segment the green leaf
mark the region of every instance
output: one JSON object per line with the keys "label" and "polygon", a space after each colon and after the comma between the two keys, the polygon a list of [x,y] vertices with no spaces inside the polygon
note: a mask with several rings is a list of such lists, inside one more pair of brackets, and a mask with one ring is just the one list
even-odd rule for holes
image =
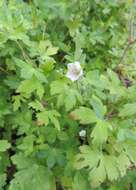
{"label": "green leaf", "polygon": [[95,144],[100,145],[106,142],[108,137],[108,133],[110,126],[110,124],[108,122],[104,121],[100,121],[102,120],[98,121],[91,134],[91,136],[93,139],[92,143],[93,142]]}
{"label": "green leaf", "polygon": [[100,156],[98,152],[96,151],[92,151],[89,146],[85,145],[83,146],[81,146],[80,149],[81,154],[78,154],[77,157],[75,164],[76,169],[81,169],[85,167],[88,167],[90,170],[96,166],[97,166],[98,162],[99,162]]}
{"label": "green leaf", "polygon": [[76,97],[74,93],[70,91],[69,92],[67,96],[66,96],[64,100],[65,104],[66,110],[67,111],[71,110],[76,104]]}
{"label": "green leaf", "polygon": [[112,180],[117,180],[117,179],[119,176],[119,172],[117,166],[117,161],[116,157],[112,156],[104,156],[103,159],[104,164],[107,175],[109,180],[114,181]]}
{"label": "green leaf", "polygon": [[42,112],[37,114],[37,118],[40,123],[43,124],[48,125],[49,123],[49,116],[48,111],[44,111]]}
{"label": "green leaf", "polygon": [[29,135],[25,137],[24,136],[22,143],[17,146],[17,148],[25,152],[26,155],[28,155],[32,153],[34,149],[34,144],[35,136],[33,135]]}
{"label": "green leaf", "polygon": [[37,100],[34,101],[30,103],[29,102],[29,106],[36,110],[37,111],[43,111],[44,108],[42,104]]}
{"label": "green leaf", "polygon": [[57,118],[56,117],[56,116],[59,117],[61,116],[59,115],[50,114],[49,117],[51,121],[54,125],[57,130],[60,130],[60,124]]}
{"label": "green leaf", "polygon": [[65,81],[57,80],[59,81],[55,81],[51,83],[51,91],[50,89],[51,95],[53,95],[58,94],[63,92],[65,90],[66,86],[67,85],[63,82]]}
{"label": "green leaf", "polygon": [[117,74],[110,69],[108,69],[107,72],[109,76],[110,80],[111,78],[112,84],[116,87],[118,87],[120,85],[120,81]]}
{"label": "green leaf", "polygon": [[0,190],[3,190],[5,185],[6,185],[6,181],[7,177],[5,173],[4,174],[0,174]]}
{"label": "green leaf", "polygon": [[104,106],[102,102],[99,98],[94,95],[93,95],[90,101],[91,104],[98,118],[103,119],[106,112],[106,106]]}
{"label": "green leaf", "polygon": [[129,140],[127,139],[132,140],[136,140],[136,131],[135,131],[128,129],[119,129],[118,136],[117,135],[118,141],[120,141],[121,142],[127,140],[125,139]]}
{"label": "green leaf", "polygon": [[95,114],[90,108],[85,107],[81,107],[75,110],[70,113],[70,117],[75,120],[79,120],[81,124],[86,124],[95,123],[97,120],[97,118]]}
{"label": "green leaf", "polygon": [[[75,164],[76,169],[87,169],[85,170],[89,172],[89,179],[92,186],[93,187],[97,187],[106,180],[106,177],[111,181],[118,179],[120,176],[120,172],[122,177],[123,171],[124,173],[127,169],[129,161],[124,157],[120,156],[119,159],[113,155],[109,155],[103,154],[103,153],[96,150],[91,150],[91,148],[89,146],[85,145],[80,147],[80,151],[81,153],[77,155],[76,159]],[[119,164],[122,159],[123,159],[124,162],[123,163],[119,165]]]}
{"label": "green leaf", "polygon": [[106,172],[105,167],[103,161],[104,160],[100,160],[99,166],[94,168],[91,172],[90,170],[89,176],[91,181],[91,186],[95,188],[99,186],[100,186],[100,184],[104,182],[106,179]]}
{"label": "green leaf", "polygon": [[43,166],[42,166],[35,164],[36,165],[32,165],[27,168],[20,170],[17,172],[15,174],[14,178],[11,182],[9,188],[9,190],[27,190],[25,189],[34,190],[56,190],[54,179],[54,178],[50,170],[49,170]]}
{"label": "green leaf", "polygon": [[47,79],[46,79],[45,75],[44,75],[42,70],[38,68],[36,70],[33,66],[32,63],[27,63],[17,58],[14,58],[14,60],[16,64],[21,70],[21,77],[25,79],[31,79],[33,76],[37,78],[39,81],[47,83]]}
{"label": "green leaf", "polygon": [[88,183],[88,182],[85,175],[83,174],[85,173],[77,172],[76,171],[76,175],[74,177],[72,186],[73,190],[83,190],[83,189],[85,190],[89,190],[90,189]]}
{"label": "green leaf", "polygon": [[43,40],[39,42],[39,45],[38,50],[42,58],[45,59],[49,56],[55,55],[58,51],[58,47],[53,47],[51,41],[47,40],[45,41]]}
{"label": "green leaf", "polygon": [[136,103],[135,102],[133,103],[129,103],[124,105],[124,106],[120,111],[119,115],[122,117],[126,117],[135,115],[136,113]]}
{"label": "green leaf", "polygon": [[[78,92],[79,91],[73,88],[71,88],[65,83],[63,82],[65,81],[54,81],[51,85],[51,95],[53,95],[58,94],[57,99],[57,104],[58,108],[59,108],[64,105],[66,109],[66,111],[70,111],[76,104],[77,103],[83,103],[82,97],[80,93]],[[67,93],[68,92],[70,93]]]}
{"label": "green leaf", "polygon": [[21,101],[20,103],[21,99],[21,96],[19,95],[15,96],[12,97],[12,98],[14,102],[13,105],[13,110],[16,111],[17,111],[20,106],[21,106]]}
{"label": "green leaf", "polygon": [[0,140],[0,152],[3,152],[10,148],[11,145],[10,144],[7,140]]}
{"label": "green leaf", "polygon": [[37,118],[40,123],[43,124],[48,125],[50,121],[52,123],[53,123],[55,127],[59,130],[60,130],[60,126],[59,122],[57,118],[61,116],[60,115],[56,110],[52,110],[48,111],[46,110],[42,112],[37,114]]}
{"label": "green leaf", "polygon": [[25,156],[23,152],[22,154],[21,152],[17,154],[15,154],[15,155],[11,157],[12,162],[15,164],[18,169],[22,169],[29,168],[31,164],[32,166],[36,161],[34,158]]}
{"label": "green leaf", "polygon": [[133,165],[136,165],[136,149],[135,142],[134,142],[130,141],[132,142],[123,143],[123,147],[127,156],[128,156],[131,162],[135,164]]}
{"label": "green leaf", "polygon": [[117,160],[118,167],[121,175],[122,176],[126,175],[127,169],[130,167],[131,163],[128,157],[125,153],[122,152],[119,156]]}
{"label": "green leaf", "polygon": [[64,95],[64,102],[66,110],[66,111],[70,111],[76,104],[77,102],[82,103],[83,102],[81,94],[76,90],[72,89],[68,89],[69,93],[67,94],[66,92]]}
{"label": "green leaf", "polygon": [[58,49],[57,47],[48,47],[47,52],[46,50],[46,54],[49,56],[54,55],[57,53]]}
{"label": "green leaf", "polygon": [[40,82],[34,77],[31,78],[33,79],[27,80],[22,81],[17,91],[21,93],[22,93],[22,95],[30,97],[28,96],[31,96],[32,92],[36,91],[38,96],[39,96],[40,100],[41,99],[44,93],[44,89],[41,83],[42,82]]}

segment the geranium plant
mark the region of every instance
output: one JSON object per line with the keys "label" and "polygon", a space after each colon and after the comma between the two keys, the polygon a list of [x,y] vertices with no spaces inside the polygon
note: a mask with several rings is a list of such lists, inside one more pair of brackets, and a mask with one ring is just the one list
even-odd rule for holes
{"label": "geranium plant", "polygon": [[135,43],[136,39],[135,32],[135,2],[130,0],[73,0],[69,1],[65,0],[0,0],[0,122],[0,190],[88,190],[92,189],[103,190],[120,190],[136,188],[136,169],[136,88]]}

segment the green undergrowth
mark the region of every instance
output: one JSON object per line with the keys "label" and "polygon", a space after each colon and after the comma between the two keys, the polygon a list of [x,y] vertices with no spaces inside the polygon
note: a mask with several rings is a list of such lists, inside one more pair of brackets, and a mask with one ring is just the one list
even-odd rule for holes
{"label": "green undergrowth", "polygon": [[[135,3],[130,0],[35,0],[31,0],[27,1],[19,0],[0,0],[0,190],[95,190],[136,190],[136,78],[136,59],[135,54],[136,50],[135,41]],[[73,81],[67,74],[71,62],[73,69],[76,64],[80,67],[76,70],[71,71],[78,77]]]}

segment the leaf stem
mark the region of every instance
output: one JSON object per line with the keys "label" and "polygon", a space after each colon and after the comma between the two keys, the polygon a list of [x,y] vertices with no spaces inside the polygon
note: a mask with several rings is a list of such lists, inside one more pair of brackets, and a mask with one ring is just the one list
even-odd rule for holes
{"label": "leaf stem", "polygon": [[7,73],[8,75],[8,73],[4,68],[0,67],[0,70],[3,72]]}
{"label": "leaf stem", "polygon": [[[134,39],[134,17],[132,9],[130,12],[130,18],[128,22],[129,22],[129,23],[128,38],[126,42],[126,46],[120,58],[119,63],[120,65],[122,63],[128,51],[136,41],[136,39]],[[131,3],[133,3],[132,8],[134,7],[135,1],[136,0],[132,0],[134,1]]]}
{"label": "leaf stem", "polygon": [[15,40],[17,41],[15,41],[18,46],[19,47],[21,51],[25,61],[29,63],[31,62],[32,64],[32,61],[29,57],[25,52],[22,46],[19,42],[20,41]]}
{"label": "leaf stem", "polygon": [[132,46],[136,41],[136,38],[135,40],[128,42],[126,46],[120,59],[119,63],[120,65],[123,61],[127,53],[127,52]]}

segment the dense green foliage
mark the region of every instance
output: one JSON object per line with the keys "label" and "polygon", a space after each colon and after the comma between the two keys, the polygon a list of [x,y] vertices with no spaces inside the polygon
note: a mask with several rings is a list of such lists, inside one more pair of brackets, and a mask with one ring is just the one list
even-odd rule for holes
{"label": "dense green foliage", "polygon": [[[89,190],[93,189],[102,190],[119,190],[136,189],[136,113],[136,86],[135,27],[134,18],[135,6],[133,0],[31,0],[27,1],[19,0],[0,0],[0,122],[0,190]],[[81,64],[83,75],[79,80],[73,81],[66,76],[68,64],[78,62]]]}

